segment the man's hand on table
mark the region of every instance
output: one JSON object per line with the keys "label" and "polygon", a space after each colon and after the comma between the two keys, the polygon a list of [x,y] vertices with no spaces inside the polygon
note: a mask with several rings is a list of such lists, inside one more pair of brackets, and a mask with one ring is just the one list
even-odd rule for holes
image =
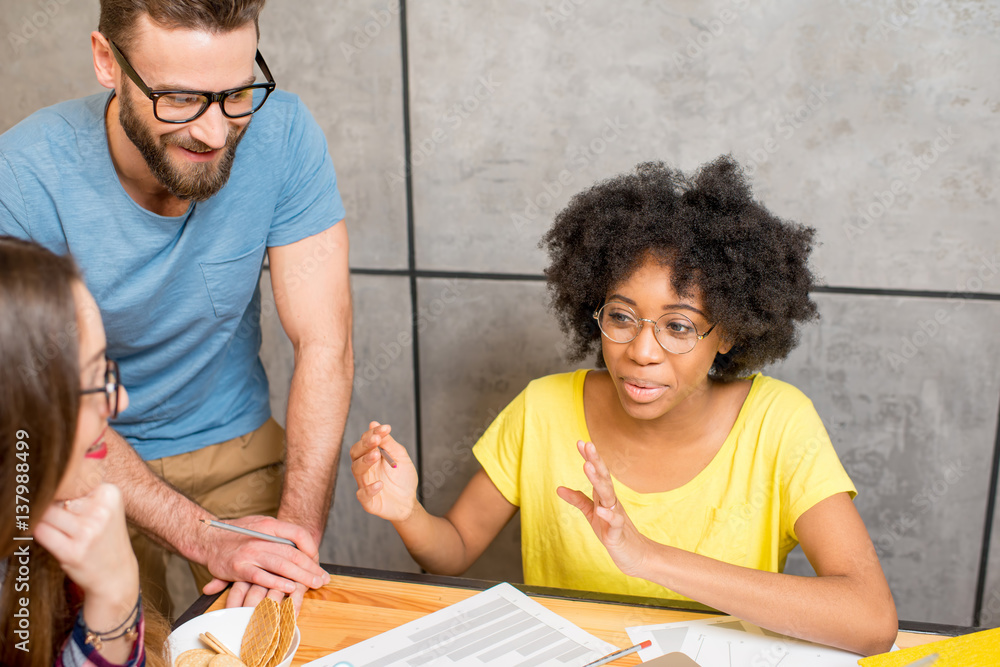
{"label": "man's hand on table", "polygon": [[247,516],[227,523],[288,539],[294,542],[298,548],[270,542],[217,529],[209,529],[211,533],[206,533],[206,566],[215,578],[203,588],[203,594],[215,594],[224,589],[230,581],[234,582],[227,601],[227,607],[253,606],[266,596],[279,602],[285,594],[292,596],[297,613],[307,589],[320,587],[329,582],[329,575],[318,565],[318,545],[309,532],[302,527],[266,516]]}
{"label": "man's hand on table", "polygon": [[[275,589],[267,589],[261,586],[244,582],[234,582],[227,598],[226,608],[241,607],[239,606],[254,607],[265,597],[269,597],[279,603],[285,596],[285,592]],[[215,578],[204,587],[202,592],[207,595],[212,595],[220,592],[226,588],[230,582]],[[307,587],[301,584],[295,584],[295,592],[291,596],[296,615],[299,614]]]}

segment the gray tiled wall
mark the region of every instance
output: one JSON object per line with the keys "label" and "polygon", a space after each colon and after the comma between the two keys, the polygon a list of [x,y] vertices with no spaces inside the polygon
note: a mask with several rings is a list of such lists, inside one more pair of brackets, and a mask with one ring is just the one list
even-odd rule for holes
{"label": "gray tiled wall", "polygon": [[[859,490],[856,504],[868,528],[896,596],[901,618],[970,625],[978,572],[997,421],[997,400],[1000,395],[1000,339],[994,334],[1000,326],[1000,309],[994,304],[956,300],[818,294],[821,324],[806,329],[799,346],[785,362],[767,372],[797,385],[811,397],[827,427],[839,455]],[[912,340],[923,324],[931,332],[937,315],[947,322],[930,337],[916,336],[917,352],[907,359],[900,351],[903,340]]]}
{"label": "gray tiled wall", "polygon": [[[542,282],[425,279],[418,282],[420,309],[430,317],[420,342],[421,376],[420,383],[423,423],[423,491],[427,509],[440,515],[448,510],[478,466],[469,450],[497,414],[536,376],[573,369],[562,357],[561,335],[554,320],[544,311],[545,292]],[[496,580],[521,581],[519,526],[516,518],[469,572],[468,576]],[[437,310],[434,305],[453,293],[457,300],[437,317],[429,316]]]}
{"label": "gray tiled wall", "polygon": [[[537,240],[575,191],[644,160],[662,159],[688,170],[723,152],[731,152],[753,172],[757,196],[779,214],[817,227],[816,269],[825,285],[862,291],[815,295],[824,318],[805,332],[798,350],[771,372],[800,386],[814,401],[861,493],[857,502],[884,562],[903,619],[972,623],[1000,402],[998,174],[1000,13],[996,3],[755,0],[477,3],[448,0],[408,2],[404,53],[395,1],[352,2],[269,0],[262,24],[261,49],[280,85],[302,96],[326,132],[348,211],[352,267],[397,275],[354,275],[357,386],[344,447],[352,445],[371,417],[392,422],[400,442],[416,448],[419,392],[424,492],[431,509],[444,512],[476,466],[463,450],[530,378],[567,368],[556,322],[544,312],[545,289],[539,281],[483,280],[476,273],[539,274],[546,262]],[[96,23],[96,0],[0,0],[0,34],[7,93],[0,100],[0,131],[39,107],[95,90],[87,36]],[[344,464],[322,556],[336,562],[415,570],[391,528],[360,511]],[[282,420],[292,362],[288,343],[264,301],[265,357],[276,415]],[[494,579],[520,578],[516,518],[469,574]],[[983,625],[1000,625],[1000,516],[994,516],[982,608]],[[407,60],[410,150],[404,162],[404,55]],[[421,277],[410,300],[409,270],[462,273],[456,278]],[[416,315],[420,343],[398,344]],[[962,303],[946,297],[955,290],[986,295]],[[406,178],[412,182],[412,209],[407,209]],[[808,568],[801,558],[790,561],[796,572]],[[55,7],[43,21],[34,14]]]}
{"label": "gray tiled wall", "polygon": [[[985,590],[981,607],[981,625],[985,627],[1000,627],[1000,515],[995,514],[992,526],[992,535],[990,547]],[[996,501],[1000,502],[1000,497],[996,497]]]}
{"label": "gray tiled wall", "polygon": [[[402,76],[398,16],[383,11],[384,27],[368,13],[374,8],[384,9],[386,2],[294,2],[290,0],[270,1],[261,17],[261,50],[280,86],[298,94],[305,101],[328,138],[350,224],[352,266],[394,269],[406,268],[407,256],[405,190],[386,177],[386,170],[403,155]],[[358,32],[368,38],[363,48],[355,48],[353,42]],[[363,32],[374,32],[372,25],[379,29],[373,38]]]}
{"label": "gray tiled wall", "polygon": [[[346,563],[391,570],[418,571],[391,524],[367,514],[354,497],[357,487],[351,474],[349,451],[372,419],[391,424],[394,437],[415,456],[415,417],[412,399],[413,375],[412,347],[404,343],[410,332],[410,305],[408,280],[399,276],[353,276],[356,382],[344,440],[334,503],[336,509],[330,516],[320,554],[321,562]],[[281,328],[270,289],[269,275],[266,271],[261,280],[263,337],[261,354],[271,386],[272,407],[277,420],[283,425],[294,361],[292,345]]]}

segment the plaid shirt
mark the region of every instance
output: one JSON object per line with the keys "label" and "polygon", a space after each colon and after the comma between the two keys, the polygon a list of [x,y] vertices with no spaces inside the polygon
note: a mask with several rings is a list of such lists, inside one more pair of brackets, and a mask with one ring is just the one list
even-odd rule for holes
{"label": "plaid shirt", "polygon": [[127,662],[122,666],[109,662],[96,650],[85,642],[85,632],[81,612],[71,634],[65,642],[60,655],[56,658],[55,667],[144,667],[145,663],[144,636],[144,620],[141,608],[139,612],[138,634],[132,651]]}

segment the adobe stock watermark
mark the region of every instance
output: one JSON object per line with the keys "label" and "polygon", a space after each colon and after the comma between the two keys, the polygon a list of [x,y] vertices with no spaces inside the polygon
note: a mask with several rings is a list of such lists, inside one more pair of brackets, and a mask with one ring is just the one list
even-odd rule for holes
{"label": "adobe stock watermark", "polygon": [[403,651],[411,654],[407,663],[415,665],[457,665],[468,664],[470,660],[481,665],[489,660],[475,658],[474,654],[483,651],[484,635],[489,635],[491,630],[496,631],[499,626],[508,625],[508,630],[514,630],[504,621],[510,619],[509,612],[500,611],[499,618],[504,619],[489,626],[488,619],[494,618],[485,613],[491,607],[472,607],[465,609],[446,624],[439,625],[432,630],[426,630],[419,635],[420,639],[410,648]]}
{"label": "adobe stock watermark", "polygon": [[927,514],[932,508],[942,501],[952,488],[962,480],[966,474],[972,471],[972,467],[959,457],[942,468],[932,481],[926,484],[910,499],[910,509],[901,512],[891,521],[883,525],[873,541],[876,553],[880,559],[891,554],[893,545],[919,524],[920,516]]}
{"label": "adobe stock watermark", "polygon": [[1000,587],[993,591],[988,600],[984,601],[979,622],[979,627],[987,628],[1000,627]]}
{"label": "adobe stock watermark", "polygon": [[441,490],[449,478],[461,470],[463,465],[473,458],[472,448],[479,440],[502,411],[492,407],[487,412],[486,419],[477,427],[454,442],[447,452],[447,456],[434,471],[421,477],[420,486],[424,503]]}
{"label": "adobe stock watermark", "polygon": [[496,90],[503,85],[493,79],[493,73],[479,77],[472,93],[466,96],[460,101],[450,106],[441,118],[442,123],[437,126],[424,139],[411,144],[410,155],[405,159],[401,158],[395,171],[384,171],[384,177],[390,191],[394,192],[397,186],[405,184],[406,176],[412,173],[413,168],[421,166],[431,156],[436,152],[438,146],[449,140],[451,133],[458,129],[469,117],[494,95]]}
{"label": "adobe stock watermark", "polygon": [[550,6],[551,7],[542,11],[547,21],[550,28],[559,28],[566,24],[572,17],[580,6],[586,4],[587,0],[557,0],[559,1]]}
{"label": "adobe stock watermark", "polygon": [[885,360],[893,371],[900,371],[942,332],[946,329],[953,315],[965,306],[968,294],[981,291],[986,283],[995,278],[1000,271],[1000,256],[995,255],[991,258],[983,257],[974,275],[958,285],[957,291],[949,295],[946,308],[937,309],[932,317],[919,321],[916,330],[902,338],[899,347],[894,351],[885,352]]}
{"label": "adobe stock watermark", "polygon": [[895,4],[897,7],[890,8],[888,12],[882,15],[876,25],[881,37],[886,37],[892,33],[899,33],[910,23],[921,3],[916,0],[900,0]]}
{"label": "adobe stock watermark", "polygon": [[511,222],[518,233],[523,233],[524,228],[537,220],[575,180],[582,171],[607,150],[610,144],[615,143],[628,126],[622,123],[617,115],[613,120],[608,118],[604,119],[604,126],[600,134],[584,144],[573,149],[574,155],[568,168],[562,169],[551,181],[543,180],[539,191],[533,196],[525,196],[523,209],[510,213]]}
{"label": "adobe stock watermark", "polygon": [[389,0],[383,8],[369,10],[370,19],[360,25],[356,25],[351,32],[350,43],[341,41],[339,47],[345,59],[348,63],[362,51],[368,48],[382,33],[389,25],[395,17],[399,16],[401,9],[399,0]]}
{"label": "adobe stock watermark", "polygon": [[[44,371],[53,360],[62,355],[70,344],[74,344],[78,341],[80,330],[80,323],[75,319],[66,325],[62,331],[47,333],[48,340],[42,349],[34,350],[32,356],[26,359],[18,365],[18,372],[23,380],[36,377],[40,373]],[[79,306],[83,311],[81,320],[85,322],[100,321],[100,313],[99,308],[86,304]]]}
{"label": "adobe stock watermark", "polygon": [[729,7],[721,7],[712,17],[703,23],[692,18],[690,22],[699,28],[699,32],[693,37],[688,37],[686,45],[674,53],[672,60],[674,67],[680,71],[690,69],[691,64],[702,57],[709,48],[726,32],[727,28],[738,20],[740,15],[737,10],[744,11],[750,4],[749,0],[731,0],[731,4],[736,10]]}
{"label": "adobe stock watermark", "polygon": [[[16,454],[15,475],[14,515],[16,519],[15,528],[23,535],[15,535],[12,539],[16,542],[22,541],[33,541],[33,537],[28,533],[31,513],[30,492],[30,434],[24,429],[14,432]],[[12,580],[15,593],[30,594],[30,573],[31,553],[29,544],[19,544],[7,560],[6,577]],[[14,633],[19,641],[15,642],[15,648],[25,652],[30,652],[31,621],[28,597],[14,597],[11,604],[16,608],[11,615],[18,621]]]}
{"label": "adobe stock watermark", "polygon": [[[279,461],[253,471],[243,478],[248,481],[246,487],[234,498],[229,499],[224,505],[218,506],[215,510],[220,518],[243,517],[248,515],[248,508],[255,504],[258,508],[261,499],[271,496],[276,498],[280,497],[280,488],[284,480],[286,451],[283,450]],[[248,456],[248,452],[241,450],[241,454],[244,458]]]}
{"label": "adobe stock watermark", "polygon": [[809,94],[804,102],[791,111],[784,113],[775,121],[773,134],[769,134],[759,147],[748,151],[746,159],[743,164],[745,172],[751,176],[756,172],[760,165],[767,163],[769,159],[781,149],[782,143],[778,140],[787,141],[818,111],[827,103],[832,96],[831,92],[827,90],[825,84],[809,87]]}
{"label": "adobe stock watermark", "polygon": [[[790,638],[786,639],[778,638],[767,646],[763,648],[755,654],[750,663],[750,667],[779,667],[784,660],[786,658],[793,654],[795,648],[801,649],[802,644]],[[772,636],[777,633],[764,633]]]}
{"label": "adobe stock watermark", "polygon": [[899,197],[908,191],[910,186],[918,181],[955,143],[961,136],[950,126],[944,129],[939,129],[928,150],[920,155],[912,156],[902,166],[904,178],[893,179],[888,189],[875,192],[873,200],[866,206],[857,209],[855,219],[843,224],[843,229],[848,240],[853,243],[878,221],[886,215],[899,200]]}
{"label": "adobe stock watermark", "polygon": [[339,248],[339,244],[328,233],[317,237],[317,242],[311,249],[308,255],[289,266],[282,273],[284,284],[284,291],[273,291],[274,267],[269,268],[272,273],[272,285],[273,301],[260,298],[255,302],[252,297],[246,309],[251,313],[251,318],[243,317],[234,334],[238,338],[244,339],[258,335],[261,330],[257,324],[261,319],[269,320],[278,317],[278,309],[289,297],[289,293],[305,285],[317,271],[324,267]]}
{"label": "adobe stock watermark", "polygon": [[7,39],[15,53],[19,53],[22,48],[42,30],[46,28],[51,22],[71,0],[35,0],[35,3],[25,3],[28,7],[28,13],[24,14],[16,25],[16,29],[8,32]]}
{"label": "adobe stock watermark", "polygon": [[[377,381],[400,357],[404,351],[413,345],[412,329],[407,329],[399,332],[394,339],[380,345],[380,349],[374,357],[363,362],[355,371],[354,388],[360,389],[368,386]],[[458,302],[469,286],[456,279],[446,281],[439,294],[427,304],[418,309],[415,319],[418,334],[423,333],[433,321],[440,317]]]}
{"label": "adobe stock watermark", "polygon": [[[775,503],[774,489],[769,485],[758,482],[750,489],[745,503],[729,513],[726,523],[731,531],[741,531],[749,528],[754,517]],[[797,440],[786,455],[787,460],[796,461],[800,467],[807,468],[813,459],[825,446],[832,449],[830,438],[825,428],[821,425],[814,435],[805,440]]]}

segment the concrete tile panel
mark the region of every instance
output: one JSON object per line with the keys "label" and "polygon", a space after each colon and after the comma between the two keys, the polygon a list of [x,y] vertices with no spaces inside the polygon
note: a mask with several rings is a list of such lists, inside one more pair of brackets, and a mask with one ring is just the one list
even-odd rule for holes
{"label": "concrete tile panel", "polygon": [[[971,625],[1000,396],[1000,340],[994,335],[1000,325],[1000,308],[995,302],[817,294],[822,320],[804,331],[800,345],[786,361],[766,372],[800,387],[815,403],[845,467],[860,491],[855,503],[864,519],[894,593],[901,619],[952,624]],[[807,571],[808,565],[801,555],[788,568],[794,572]]]}
{"label": "concrete tile panel", "polygon": [[105,90],[95,80],[89,33],[97,29],[99,10],[98,2],[80,2],[68,0],[0,0],[0,50],[3,60],[4,92],[0,112],[0,132],[5,131],[38,109],[69,99],[85,96]]}
{"label": "concrete tile panel", "polygon": [[[400,345],[410,332],[410,307],[408,279],[399,277],[355,275],[352,279],[354,307],[355,386],[343,444],[334,503],[320,550],[321,562],[414,572],[419,571],[390,523],[366,513],[356,499],[357,486],[350,472],[349,450],[373,419],[392,423],[394,436],[415,456],[412,345]],[[261,356],[270,382],[272,410],[276,419],[284,426],[290,384],[294,365],[293,349],[281,326],[270,289],[269,275],[266,271],[261,280],[263,338]]]}
{"label": "concrete tile panel", "polygon": [[[989,555],[982,604],[980,608],[980,626],[985,627],[1000,627],[1000,511],[995,510],[992,523]],[[995,501],[1000,505],[1000,490]]]}
{"label": "concrete tile panel", "polygon": [[780,215],[818,228],[817,268],[828,284],[944,290],[998,291],[952,278],[973,271],[1000,252],[993,221],[998,189],[995,160],[1000,122],[995,106],[1000,84],[988,64],[1000,58],[995,8],[970,6],[962,12],[912,2],[899,11],[869,3],[695,1],[633,5],[516,2],[497,5],[452,1],[416,4],[409,9],[413,176],[418,265],[426,269],[475,269],[500,272],[538,272],[545,262],[536,242],[572,193],[645,160],[659,159],[688,170],[729,151],[752,172],[758,196]]}
{"label": "concrete tile panel", "polygon": [[399,15],[386,7],[398,7],[398,3],[381,0],[332,4],[318,1],[269,0],[261,18],[261,50],[281,87],[301,96],[325,133],[338,175],[338,185],[343,196],[351,238],[351,266],[371,268],[406,268],[407,260],[405,189],[392,187],[385,174],[394,168],[403,153],[402,68]]}
{"label": "concrete tile panel", "polygon": [[[423,279],[418,282],[419,322],[424,323],[420,338],[421,396],[423,443],[422,484],[426,507],[438,516],[448,510],[479,466],[470,449],[501,410],[534,378],[575,368],[563,356],[562,336],[554,317],[545,310],[546,296],[543,282]],[[491,580],[522,581],[518,516],[514,519],[466,575]]]}

